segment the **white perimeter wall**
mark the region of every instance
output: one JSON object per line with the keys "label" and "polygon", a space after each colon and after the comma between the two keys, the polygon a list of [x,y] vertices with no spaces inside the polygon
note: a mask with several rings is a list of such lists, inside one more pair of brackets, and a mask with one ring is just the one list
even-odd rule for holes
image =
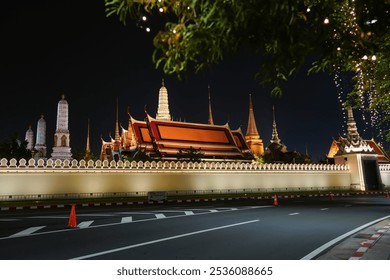
{"label": "white perimeter wall", "polygon": [[192,164],[172,162],[133,163],[125,162],[94,162],[76,161],[68,162],[52,161],[35,163],[31,161],[29,163],[12,161],[8,163],[2,159],[0,166],[0,197],[24,195],[43,195],[66,194],[95,193],[118,193],[160,191],[190,191],[233,190],[255,192],[315,190],[340,189],[350,189],[351,183],[350,172],[347,165],[319,165],[275,164],[209,163]]}
{"label": "white perimeter wall", "polygon": [[390,164],[385,164],[387,165],[379,165],[379,168],[381,176],[382,182],[385,186],[387,188],[389,188],[390,186]]}

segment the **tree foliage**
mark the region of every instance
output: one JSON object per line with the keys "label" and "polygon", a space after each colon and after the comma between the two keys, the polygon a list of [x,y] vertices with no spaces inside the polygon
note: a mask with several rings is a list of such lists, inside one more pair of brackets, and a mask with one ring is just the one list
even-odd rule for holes
{"label": "tree foliage", "polygon": [[19,160],[23,158],[27,160],[31,158],[32,156],[31,151],[27,149],[27,141],[19,141],[18,136],[15,132],[15,134],[11,135],[8,139],[4,140],[0,143],[0,158],[5,158],[9,160],[13,158],[17,160]]}
{"label": "tree foliage", "polygon": [[[107,17],[116,14],[125,25],[129,19],[138,20],[145,15],[159,16],[165,24],[156,34],[154,38],[155,50],[153,56],[156,67],[162,67],[165,73],[181,76],[188,72],[198,72],[214,64],[221,62],[227,54],[234,53],[244,48],[252,50],[263,58],[256,76],[262,84],[273,86],[272,94],[279,96],[282,92],[281,85],[303,68],[304,63],[309,60],[313,63],[307,73],[323,71],[346,73],[351,71],[355,76],[354,89],[350,96],[355,100],[361,99],[361,94],[375,90],[368,108],[375,106],[386,112],[385,120],[389,121],[389,44],[389,20],[390,0],[330,0],[326,1],[312,0],[199,0],[105,0]],[[360,73],[364,67],[370,70]]]}

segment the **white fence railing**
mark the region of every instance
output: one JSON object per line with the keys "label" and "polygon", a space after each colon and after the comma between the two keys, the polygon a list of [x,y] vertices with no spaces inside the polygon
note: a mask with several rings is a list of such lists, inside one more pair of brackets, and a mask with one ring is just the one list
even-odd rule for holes
{"label": "white fence railing", "polygon": [[[60,169],[114,169],[116,170],[121,169],[126,170],[133,169],[137,170],[144,169],[152,169],[156,170],[160,169],[177,170],[225,170],[246,171],[250,170],[265,171],[348,171],[349,169],[348,165],[320,164],[294,164],[274,163],[266,164],[233,162],[192,162],[170,161],[144,161],[135,162],[137,161],[106,161],[108,160],[101,161],[99,160],[95,161],[91,160],[87,161],[83,160],[54,160],[50,159],[46,160],[40,159],[36,161],[33,159],[28,160],[22,159],[18,161],[15,159],[8,160],[4,158],[0,160],[0,173],[4,170],[21,169],[26,170],[49,169],[53,170]],[[390,165],[383,167],[383,164],[380,168],[390,168]]]}

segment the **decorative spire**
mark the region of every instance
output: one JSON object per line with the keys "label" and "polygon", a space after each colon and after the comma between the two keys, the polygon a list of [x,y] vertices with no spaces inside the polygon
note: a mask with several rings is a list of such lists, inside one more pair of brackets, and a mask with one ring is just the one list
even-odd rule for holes
{"label": "decorative spire", "polygon": [[90,118],[88,118],[87,136],[86,149],[86,154],[89,154],[90,152]]}
{"label": "decorative spire", "polygon": [[208,123],[209,124],[214,125],[213,117],[212,114],[211,103],[211,99],[210,84],[208,87],[208,91],[209,107]]}
{"label": "decorative spire", "polygon": [[119,112],[118,112],[119,110],[118,99],[117,97],[116,108],[116,117],[115,134],[115,141],[120,141],[119,126],[119,116],[118,118]]}
{"label": "decorative spire", "polygon": [[259,136],[259,135],[256,124],[254,114],[252,99],[251,94],[249,94],[249,112],[248,125],[247,129],[246,136]]}
{"label": "decorative spire", "polygon": [[162,79],[162,85],[159,91],[159,96],[158,107],[156,117],[156,119],[161,120],[171,120],[171,116],[169,111],[168,94],[167,90],[165,86],[164,79]]}
{"label": "decorative spire", "polygon": [[360,136],[357,130],[356,122],[355,122],[352,109],[350,107],[348,110],[347,132],[347,136],[346,140],[342,142],[342,147],[344,152],[348,153],[353,152],[372,152],[373,150]]}
{"label": "decorative spire", "polygon": [[278,136],[276,121],[275,114],[275,110],[273,105],[273,125],[272,136],[271,143],[281,144],[280,143],[281,141]]}

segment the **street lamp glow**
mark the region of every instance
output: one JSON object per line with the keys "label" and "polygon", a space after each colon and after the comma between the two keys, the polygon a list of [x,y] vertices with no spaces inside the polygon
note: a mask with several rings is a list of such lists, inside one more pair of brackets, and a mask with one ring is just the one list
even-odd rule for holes
{"label": "street lamp glow", "polygon": [[329,24],[329,19],[327,18],[324,19],[324,24]]}

